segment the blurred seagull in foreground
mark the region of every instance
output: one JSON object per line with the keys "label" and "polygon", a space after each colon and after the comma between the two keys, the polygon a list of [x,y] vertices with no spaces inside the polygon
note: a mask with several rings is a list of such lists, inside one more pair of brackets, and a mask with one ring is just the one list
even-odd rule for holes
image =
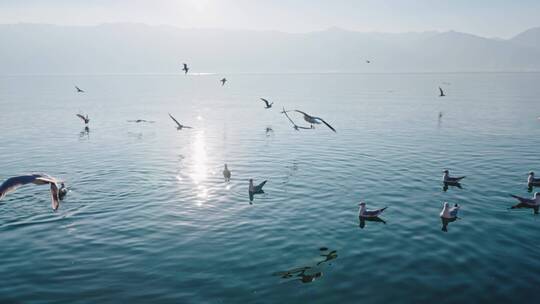
{"label": "blurred seagull in foreground", "polygon": [[224,164],[223,177],[224,175],[225,181],[230,181],[231,176],[231,172],[228,168],[227,164]]}
{"label": "blurred seagull in foreground", "polygon": [[362,202],[359,204],[360,208],[359,213],[359,217],[370,218],[378,217],[387,207],[381,208],[382,209],[371,210],[367,210],[366,207],[366,203],[364,202]]}
{"label": "blurred seagull in foreground", "polygon": [[273,103],[273,102],[270,103],[269,101],[263,98],[259,98],[267,105],[265,105],[265,109],[270,109],[272,107]]}
{"label": "blurred seagull in foreground", "polygon": [[193,127],[183,125],[181,124],[169,113],[170,118],[177,124],[177,130],[182,130],[183,128],[187,128],[191,129]]}
{"label": "blurred seagull in foreground", "polygon": [[283,111],[280,113],[283,113],[291,123],[296,131],[299,131],[301,129],[313,129],[313,128],[312,124],[310,127],[305,127],[296,125],[292,119],[288,116],[287,112],[283,106]]}
{"label": "blurred seagull in foreground", "polygon": [[85,124],[88,124],[89,122],[89,116],[87,115],[85,116],[81,114],[76,114],[76,116],[80,118],[80,119],[84,121]]}
{"label": "blurred seagull in foreground", "polygon": [[[46,174],[32,174],[30,175],[26,175],[9,178],[0,185],[0,200],[9,193],[15,191],[19,187],[27,184],[32,183],[37,185],[50,184],[51,197],[52,203],[52,208],[55,212],[59,206],[59,192],[58,181],[57,179]],[[62,197],[66,195],[63,193]]]}
{"label": "blurred seagull in foreground", "polygon": [[534,213],[537,214],[539,213],[540,203],[540,196],[538,192],[536,192],[533,197],[532,199],[525,198],[515,195],[510,195],[510,196],[515,198],[520,202],[509,209],[530,208],[534,209]]}
{"label": "blurred seagull in foreground", "polygon": [[223,78],[220,80],[222,84],[223,87],[227,81],[227,79],[225,78]]}
{"label": "blurred seagull in foreground", "polygon": [[183,68],[182,69],[185,73],[186,75],[188,73],[189,69],[189,68],[186,63],[183,63]]}
{"label": "blurred seagull in foreground", "polygon": [[443,97],[447,95],[444,94],[444,92],[441,87],[439,87],[440,93],[439,97]]}
{"label": "blurred seagull in foreground", "polygon": [[329,124],[319,117],[312,116],[306,113],[299,110],[294,110],[304,115],[304,120],[312,125],[315,124],[320,124],[321,122],[323,123],[334,132],[336,132],[336,130]]}
{"label": "blurred seagull in foreground", "polygon": [[77,92],[80,93],[84,93],[85,91],[81,89],[77,86],[75,86]]}

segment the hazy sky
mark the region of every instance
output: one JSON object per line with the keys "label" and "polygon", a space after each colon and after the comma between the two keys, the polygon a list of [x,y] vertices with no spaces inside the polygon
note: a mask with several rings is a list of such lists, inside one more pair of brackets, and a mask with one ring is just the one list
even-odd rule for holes
{"label": "hazy sky", "polygon": [[510,37],[528,28],[540,26],[540,0],[534,0],[0,0],[0,23],[42,23],[83,25],[111,22],[137,22],[155,25],[162,24],[193,28],[212,28],[274,30],[289,32],[304,32],[324,29],[335,26],[350,30],[367,31],[394,32],[435,30],[453,30],[491,37]]}

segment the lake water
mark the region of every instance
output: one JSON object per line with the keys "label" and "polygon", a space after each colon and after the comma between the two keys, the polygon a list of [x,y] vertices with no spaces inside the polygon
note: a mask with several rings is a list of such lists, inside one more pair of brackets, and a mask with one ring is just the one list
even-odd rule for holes
{"label": "lake water", "polygon": [[[109,302],[196,303],[379,303],[534,302],[540,280],[540,218],[530,210],[506,210],[515,202],[508,194],[528,196],[526,181],[528,170],[540,171],[540,73],[462,74],[353,74],[225,75],[230,80],[223,88],[218,81],[223,75],[80,75],[0,76],[0,179],[33,172],[44,172],[67,181],[70,192],[56,213],[51,210],[48,186],[24,186],[0,201],[0,303],[105,303]],[[296,132],[280,112],[282,106],[321,116],[338,130],[334,133],[324,126]],[[387,222],[367,222],[363,229],[359,227],[358,204],[364,200],[369,208],[389,207],[381,217]],[[439,214],[444,201],[461,204],[460,218],[443,233]],[[448,167],[452,175],[466,175],[462,189],[441,187],[442,171]],[[247,180],[267,181],[264,195],[257,195],[250,205]],[[90,114],[89,133],[84,132],[84,124],[74,115],[79,112]],[[168,113],[194,129],[177,131]],[[233,180],[224,183],[221,171],[224,163],[229,164]],[[275,102],[273,109],[264,110],[260,96]],[[148,119],[156,123],[128,123],[133,119]],[[306,125],[297,113],[290,113],[299,125]],[[444,88],[448,96],[438,98],[438,85]],[[77,95],[74,85],[87,91]]]}

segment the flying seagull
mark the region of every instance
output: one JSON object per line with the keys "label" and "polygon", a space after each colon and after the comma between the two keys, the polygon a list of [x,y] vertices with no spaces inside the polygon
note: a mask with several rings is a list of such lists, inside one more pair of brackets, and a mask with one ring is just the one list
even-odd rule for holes
{"label": "flying seagull", "polygon": [[510,196],[515,198],[520,202],[509,209],[530,208],[534,209],[534,213],[537,214],[539,213],[540,203],[540,197],[539,192],[536,192],[533,197],[532,199],[522,197],[514,195],[510,195]]}
{"label": "flying seagull", "polygon": [[76,89],[78,93],[84,93],[85,91],[81,89],[77,86],[75,86]]}
{"label": "flying seagull", "polygon": [[304,115],[304,120],[312,125],[315,124],[319,124],[322,122],[334,132],[338,132],[335,129],[321,118],[319,117],[312,116],[306,113],[299,110],[294,110]]}
{"label": "flying seagull", "polygon": [[287,112],[283,106],[283,111],[281,113],[285,114],[285,115],[289,121],[290,121],[293,126],[293,128],[297,131],[299,131],[301,129],[313,129],[313,128],[312,124],[310,127],[305,127],[296,125],[292,119],[288,116]]}
{"label": "flying seagull", "polygon": [[191,129],[193,127],[183,125],[181,124],[169,113],[170,118],[177,124],[177,130],[182,130],[183,128],[187,128]]}
{"label": "flying seagull", "polygon": [[142,123],[153,123],[156,121],[152,121],[141,119],[138,119],[134,120],[127,120],[127,122]]}
{"label": "flying seagull", "polygon": [[26,184],[32,183],[37,185],[50,184],[51,197],[52,203],[52,208],[55,212],[59,206],[59,193],[58,180],[46,174],[32,174],[30,175],[26,175],[9,178],[0,185],[0,200],[9,193],[15,191],[19,187]]}
{"label": "flying seagull", "polygon": [[444,94],[444,92],[441,87],[439,87],[440,93],[439,97],[443,97],[447,95]]}
{"label": "flying seagull", "polygon": [[88,124],[89,122],[89,116],[87,115],[85,116],[81,114],[76,114],[76,116],[80,118],[80,119],[84,121],[85,124]]}
{"label": "flying seagull", "polygon": [[223,78],[220,80],[222,84],[223,87],[227,81],[227,79],[225,78]]}
{"label": "flying seagull", "polygon": [[263,98],[259,98],[266,104],[265,108],[268,109],[272,107],[273,103],[273,102],[270,103],[269,101]]}
{"label": "flying seagull", "polygon": [[186,63],[183,63],[183,68],[182,69],[185,73],[186,75],[188,73],[189,69],[189,68]]}
{"label": "flying seagull", "polygon": [[372,62],[370,60],[366,60],[366,64],[367,62],[368,64]]}

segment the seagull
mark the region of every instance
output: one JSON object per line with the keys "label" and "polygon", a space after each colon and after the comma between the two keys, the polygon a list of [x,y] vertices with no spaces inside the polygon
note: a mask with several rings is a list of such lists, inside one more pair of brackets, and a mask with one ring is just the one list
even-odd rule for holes
{"label": "seagull", "polygon": [[450,184],[455,183],[459,183],[461,179],[465,178],[465,176],[457,177],[451,177],[449,176],[449,172],[448,170],[444,170],[443,181],[444,183],[448,183]]}
{"label": "seagull", "polygon": [[264,193],[263,188],[267,181],[268,180],[263,181],[263,182],[256,186],[254,186],[253,181],[253,179],[250,179],[249,182],[249,193],[254,194],[262,194]]}
{"label": "seagull", "polygon": [[287,112],[283,106],[283,111],[281,113],[285,114],[285,115],[290,122],[292,123],[293,127],[296,131],[299,131],[301,129],[312,129],[314,128],[312,124],[310,127],[305,127],[296,125],[292,119],[288,116]]}
{"label": "seagull", "polygon": [[359,217],[368,218],[374,218],[379,216],[387,207],[381,208],[382,209],[371,210],[367,210],[366,207],[366,203],[364,202],[362,202],[359,204],[360,208],[359,213]]}
{"label": "seagull", "polygon": [[78,93],[84,93],[85,91],[81,89],[77,86],[75,86],[76,89]]}
{"label": "seagull", "polygon": [[540,178],[535,178],[535,175],[533,171],[531,171],[530,173],[529,171],[528,182],[528,187],[539,186],[540,186]]}
{"label": "seagull", "polygon": [[228,169],[227,164],[224,164],[223,177],[224,175],[225,181],[230,181],[231,175],[231,171]]}
{"label": "seagull", "polygon": [[439,87],[440,93],[439,97],[443,97],[447,95],[444,94],[444,92],[441,87]]}
{"label": "seagull", "polygon": [[327,254],[322,254],[319,256],[325,257],[325,260],[321,261],[316,264],[318,266],[323,263],[330,261],[337,258],[338,257],[337,252],[336,250],[332,250]]}
{"label": "seagull", "polygon": [[186,63],[183,63],[183,68],[182,69],[185,73],[186,75],[188,73],[189,69],[189,68]]}
{"label": "seagull", "polygon": [[442,223],[442,231],[447,232],[447,227],[450,222],[454,222],[458,219],[457,215],[460,208],[459,204],[455,204],[454,207],[449,207],[449,206],[448,202],[444,202],[442,211],[440,212],[440,216]]}
{"label": "seagull", "polygon": [[270,103],[269,101],[263,98],[259,98],[266,104],[265,109],[270,109],[272,107],[273,103],[273,102]]}
{"label": "seagull", "polygon": [[520,202],[509,209],[530,208],[534,209],[534,213],[537,214],[539,213],[540,203],[540,197],[539,192],[536,192],[533,197],[532,199],[525,198],[518,196],[514,195],[510,195],[510,196],[515,198]]}
{"label": "seagull", "polygon": [[368,64],[372,62],[370,60],[366,60],[366,64],[367,62]]}
{"label": "seagull", "polygon": [[153,123],[156,121],[152,121],[141,119],[138,119],[134,120],[127,120],[127,122],[142,123]]}
{"label": "seagull", "polygon": [[9,178],[0,185],[0,200],[9,193],[15,191],[19,187],[26,184],[32,183],[37,185],[50,184],[51,197],[52,203],[52,208],[55,212],[59,206],[59,194],[58,181],[57,179],[46,174],[32,174],[30,175],[26,175]]}
{"label": "seagull", "polygon": [[63,200],[67,194],[69,190],[67,188],[64,183],[65,182],[61,182],[61,185],[59,189],[58,196],[59,200]]}
{"label": "seagull", "polygon": [[191,129],[193,127],[186,126],[181,124],[169,113],[170,118],[177,124],[177,130],[182,130],[183,128],[187,128]]}
{"label": "seagull", "polygon": [[220,80],[222,84],[222,86],[224,86],[227,80],[226,78],[223,78]]}
{"label": "seagull", "polygon": [[310,116],[310,115],[304,112],[298,110],[294,110],[304,115],[304,120],[309,123],[313,125],[314,124],[320,124],[321,122],[323,123],[333,131],[336,132],[336,130],[330,125],[321,118],[319,117]]}
{"label": "seagull", "polygon": [[89,116],[87,115],[85,116],[81,114],[76,114],[76,116],[80,118],[80,119],[84,121],[85,124],[88,124],[89,122]]}

